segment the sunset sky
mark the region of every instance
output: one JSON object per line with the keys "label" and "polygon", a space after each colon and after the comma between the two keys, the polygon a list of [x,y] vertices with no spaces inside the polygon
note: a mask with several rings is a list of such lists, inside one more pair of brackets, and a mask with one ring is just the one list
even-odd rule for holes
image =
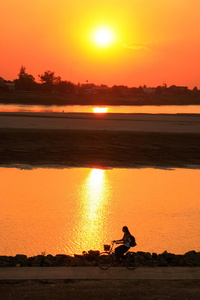
{"label": "sunset sky", "polygon": [[196,86],[200,89],[200,23],[199,19],[200,7],[200,0],[128,0],[124,1],[118,0],[103,0],[99,1],[83,0],[70,1],[64,0],[6,0],[1,2],[0,33],[0,76],[7,80],[16,79],[21,65],[25,66],[28,74],[32,74],[38,82],[38,75],[48,70],[54,71],[56,76],[61,76],[62,80],[67,80],[76,83],[89,83],[113,85],[128,85],[129,87],[142,85],[157,86],[165,83],[169,86],[173,84],[180,85],[186,85],[190,88]]}

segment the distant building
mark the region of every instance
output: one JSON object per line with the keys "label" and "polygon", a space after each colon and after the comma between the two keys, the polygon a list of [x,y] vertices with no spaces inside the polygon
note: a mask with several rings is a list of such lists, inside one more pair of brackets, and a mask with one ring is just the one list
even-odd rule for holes
{"label": "distant building", "polygon": [[15,90],[15,83],[10,81],[5,81],[4,79],[0,78],[0,90],[6,91],[10,91]]}
{"label": "distant building", "polygon": [[89,84],[90,83],[86,84],[82,84],[81,87],[79,84],[79,92],[83,93],[84,94],[91,95],[104,94],[110,89],[106,86],[97,86],[93,84]]}
{"label": "distant building", "polygon": [[15,83],[13,82],[6,82],[5,85],[8,89],[9,90],[15,90]]}
{"label": "distant building", "polygon": [[143,87],[143,90],[145,94],[151,94],[155,93],[156,89],[155,87]]}
{"label": "distant building", "polygon": [[179,86],[173,85],[169,87],[168,90],[174,93],[180,94],[184,94],[184,93],[188,92],[188,87],[186,86]]}

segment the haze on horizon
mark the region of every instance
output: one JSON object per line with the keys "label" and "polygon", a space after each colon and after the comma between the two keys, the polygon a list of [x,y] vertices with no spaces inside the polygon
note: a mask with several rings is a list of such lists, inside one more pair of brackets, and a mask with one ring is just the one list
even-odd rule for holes
{"label": "haze on horizon", "polygon": [[[28,73],[33,75],[37,81],[39,75],[45,70],[51,70],[64,79],[76,83],[92,82],[96,84],[139,86],[145,84],[149,86],[157,86],[165,83],[169,86],[173,84],[200,88],[200,62],[199,58],[200,40],[200,25],[199,18],[200,4],[199,0],[150,0],[120,1],[103,0],[99,3],[89,0],[72,2],[64,0],[57,1],[41,0],[30,1],[14,0],[9,0],[1,2],[1,11],[0,26],[1,30],[0,51],[0,64],[1,76],[7,80],[13,80],[17,75],[21,65],[26,66]],[[97,36],[98,31],[106,33],[104,37]]]}

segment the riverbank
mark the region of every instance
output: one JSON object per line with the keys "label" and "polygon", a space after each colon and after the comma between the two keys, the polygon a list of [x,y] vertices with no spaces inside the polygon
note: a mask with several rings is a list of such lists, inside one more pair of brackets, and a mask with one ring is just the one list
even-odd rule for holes
{"label": "riverbank", "polygon": [[[191,251],[183,255],[176,255],[165,252],[161,254],[154,254],[139,252],[143,265],[135,270],[131,271],[116,264],[115,267],[105,271],[101,270],[93,265],[93,267],[83,266],[84,261],[82,256],[70,257],[66,255],[41,255],[30,258],[43,267],[27,267],[25,261],[31,259],[22,254],[15,257],[7,257],[7,262],[14,260],[18,262],[15,268],[3,266],[0,270],[0,289],[1,299],[20,300],[26,298],[26,299],[51,300],[71,299],[75,300],[82,299],[95,299],[100,300],[107,299],[136,299],[140,300],[145,299],[151,300],[160,299],[196,299],[200,297],[199,270],[200,256],[200,252]],[[176,260],[189,263],[190,267],[179,267],[163,265],[163,262],[171,262]],[[163,269],[156,264],[152,267],[145,266],[145,262],[162,262]],[[55,269],[49,265],[49,261],[56,261]],[[72,267],[68,267],[68,261],[77,261]],[[25,265],[20,268],[24,261]],[[77,263],[82,266],[77,267]]]}

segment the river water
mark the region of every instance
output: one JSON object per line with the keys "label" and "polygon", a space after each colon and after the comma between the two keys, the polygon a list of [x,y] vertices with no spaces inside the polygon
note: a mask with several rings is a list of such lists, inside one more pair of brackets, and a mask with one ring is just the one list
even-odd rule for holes
{"label": "river water", "polygon": [[[124,106],[109,106],[105,107],[108,113],[139,113],[162,114],[178,114],[176,113],[185,114],[200,114],[200,105],[178,105],[180,106],[172,105],[150,106],[146,105],[142,106]],[[38,105],[6,105],[0,104],[0,112],[54,112],[77,113],[93,113],[96,106],[88,105],[78,105],[58,106],[54,105],[50,106]],[[104,108],[103,106],[99,108]]]}
{"label": "river water", "polygon": [[85,250],[103,250],[103,244],[122,237],[122,229],[124,225],[128,226],[132,234],[136,237],[137,245],[135,250],[161,253],[166,250],[178,254],[183,254],[190,250],[200,251],[200,208],[199,204],[200,188],[199,182],[200,170],[188,169],[165,170],[159,169],[113,169],[105,170],[85,168],[50,169],[46,168],[27,169],[11,168],[0,168],[1,211],[0,218],[1,233],[0,238],[0,255],[8,255],[25,254],[29,256],[40,254],[44,252],[48,254],[80,254]]}

